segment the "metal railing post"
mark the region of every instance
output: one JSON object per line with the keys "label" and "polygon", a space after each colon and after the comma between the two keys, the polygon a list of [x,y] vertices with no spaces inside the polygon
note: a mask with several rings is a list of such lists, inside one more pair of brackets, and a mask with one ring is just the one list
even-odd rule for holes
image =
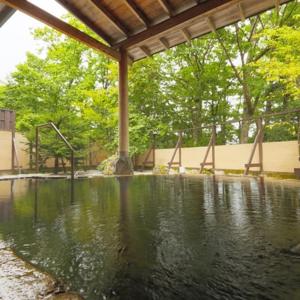
{"label": "metal railing post", "polygon": [[53,128],[60,138],[65,144],[69,149],[71,153],[70,157],[71,169],[71,178],[74,179],[75,164],[74,155],[75,150],[74,149],[64,136],[61,133],[54,123],[50,122],[51,123],[48,123],[36,126],[36,142],[35,140],[36,146],[35,144],[36,150],[36,173],[40,172],[39,171],[39,165],[38,161],[39,153],[39,141],[38,143],[39,135],[39,128],[42,127],[49,127],[49,126]]}
{"label": "metal railing post", "polygon": [[75,151],[71,150],[71,179],[74,180],[74,152]]}

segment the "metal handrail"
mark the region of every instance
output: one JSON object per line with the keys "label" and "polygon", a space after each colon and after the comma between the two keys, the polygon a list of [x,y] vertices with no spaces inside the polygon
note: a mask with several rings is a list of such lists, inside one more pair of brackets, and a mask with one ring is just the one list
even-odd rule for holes
{"label": "metal handrail", "polygon": [[36,173],[40,172],[39,171],[39,162],[38,164],[39,158],[38,160],[39,152],[39,128],[48,127],[49,127],[55,130],[55,131],[61,139],[69,149],[71,153],[71,159],[70,157],[71,163],[71,178],[73,181],[74,177],[74,153],[75,151],[71,144],[66,139],[55,125],[53,122],[48,122],[50,123],[47,123],[36,126],[36,134],[35,145],[36,151],[35,155],[36,167]]}

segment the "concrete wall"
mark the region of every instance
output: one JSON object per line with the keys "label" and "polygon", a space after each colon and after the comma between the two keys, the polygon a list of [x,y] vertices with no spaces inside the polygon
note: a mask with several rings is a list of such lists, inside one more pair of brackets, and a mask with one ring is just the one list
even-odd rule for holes
{"label": "concrete wall", "polygon": [[[12,151],[11,132],[9,131],[0,131],[0,170],[10,170],[11,168],[11,157]],[[22,168],[25,169],[29,168],[29,156],[27,152],[26,151],[27,146],[26,144],[27,140],[25,137],[18,133],[16,133],[15,136],[16,145],[18,160],[19,158],[19,163]]]}
{"label": "concrete wall", "polygon": [[[293,173],[295,168],[300,168],[298,145],[297,141],[289,141],[287,142],[272,142],[263,144],[264,170],[270,172],[284,172]],[[228,145],[216,146],[216,169],[225,169],[239,170],[244,169],[244,164],[248,161],[252,148],[252,144],[244,144],[240,145]],[[0,131],[0,170],[11,170],[11,132],[5,131]],[[189,168],[199,168],[206,151],[206,147],[193,147],[189,148],[182,148],[182,165]],[[29,169],[29,156],[26,151],[26,138],[16,132],[16,143],[18,156],[22,169]],[[173,153],[174,149],[157,149],[155,153],[156,161],[156,165],[166,165],[170,160]],[[103,152],[96,144],[91,149],[91,164],[98,165],[101,161],[107,157],[107,153]],[[137,161],[137,165],[141,165],[145,156],[145,154],[138,157]],[[54,162],[50,159],[47,165],[53,168]],[[253,162],[257,162],[257,152]],[[178,154],[175,160],[178,160]],[[149,159],[152,160],[151,154]],[[208,160],[212,159],[209,156]]]}
{"label": "concrete wall", "polygon": [[[12,151],[11,132],[9,131],[0,131],[0,171],[7,171],[11,170],[11,155]],[[17,152],[20,166],[23,169],[29,169],[29,153],[26,151],[27,147],[27,139],[19,133],[16,133],[15,136]],[[90,149],[90,155],[88,155],[84,161],[84,165],[88,166],[92,165],[93,166],[97,166],[101,161],[105,159],[109,156],[106,152],[102,150],[100,146],[96,144],[93,144]],[[46,161],[46,166],[50,168],[54,168],[54,160],[55,159],[51,158]],[[70,166],[69,162],[66,162],[66,166]]]}
{"label": "concrete wall", "polygon": [[[300,168],[298,145],[297,141],[288,141],[286,142],[271,142],[263,144],[264,170],[268,172],[284,172],[293,173],[295,168]],[[215,152],[216,154],[216,169],[223,169],[240,170],[244,169],[244,166],[248,161],[253,145],[251,144],[239,144],[237,145],[226,145],[216,146]],[[206,152],[207,147],[192,147],[190,148],[182,148],[182,166],[190,168],[199,168]],[[156,165],[166,165],[170,160],[175,149],[157,149],[155,153],[156,161]],[[146,154],[139,156],[138,165],[141,165]],[[258,162],[258,154],[256,150],[253,162]],[[178,154],[177,154],[174,161],[178,161]],[[208,161],[211,161],[211,156],[209,156]],[[250,169],[255,171],[255,168]]]}

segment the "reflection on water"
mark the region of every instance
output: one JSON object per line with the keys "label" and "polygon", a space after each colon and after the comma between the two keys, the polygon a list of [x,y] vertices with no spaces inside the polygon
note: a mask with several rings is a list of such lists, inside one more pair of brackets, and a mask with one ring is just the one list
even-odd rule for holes
{"label": "reflection on water", "polygon": [[264,182],[258,179],[240,179],[208,177],[162,176],[84,179],[72,182],[64,180],[0,182],[0,234],[20,256],[68,283],[72,289],[77,291],[89,299],[300,299],[300,258],[283,251],[300,242],[300,188],[278,183]]}

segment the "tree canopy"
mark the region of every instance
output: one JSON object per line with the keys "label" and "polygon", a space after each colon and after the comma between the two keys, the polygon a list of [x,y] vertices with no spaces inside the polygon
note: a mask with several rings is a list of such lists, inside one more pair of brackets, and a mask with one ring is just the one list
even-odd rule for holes
{"label": "tree canopy", "polygon": [[[246,119],[262,114],[300,107],[300,58],[300,34],[299,30],[300,14],[300,5],[296,0],[276,10],[269,11],[210,34],[133,64],[129,73],[130,149],[132,154],[141,153],[149,147],[152,133],[156,134],[158,147],[173,147],[177,138],[174,133],[181,129],[188,129],[185,134],[185,146],[207,145],[210,132],[201,127],[208,124],[222,123],[218,135],[218,144],[236,141],[244,143],[251,139],[251,124],[246,120],[238,126],[223,123],[229,119],[241,117]],[[34,140],[34,127],[39,124],[51,121],[60,129],[77,151],[77,156],[84,156],[90,143],[97,141],[105,151],[113,153],[117,150],[118,124],[118,74],[117,64],[83,45],[47,27],[34,30],[33,35],[42,45],[37,53],[27,53],[26,61],[18,65],[5,86],[0,86],[0,106],[16,110],[17,114],[17,129],[27,137],[31,145]],[[48,132],[42,135],[42,155],[44,160],[53,155],[57,161],[68,157],[67,149],[55,138],[55,133]],[[282,132],[290,132],[289,136],[293,139],[295,124],[282,123],[279,131],[278,124],[283,119],[278,119],[276,123],[269,124],[267,136],[271,139],[282,139]],[[68,22],[91,35],[95,35],[70,15],[65,17]]]}

